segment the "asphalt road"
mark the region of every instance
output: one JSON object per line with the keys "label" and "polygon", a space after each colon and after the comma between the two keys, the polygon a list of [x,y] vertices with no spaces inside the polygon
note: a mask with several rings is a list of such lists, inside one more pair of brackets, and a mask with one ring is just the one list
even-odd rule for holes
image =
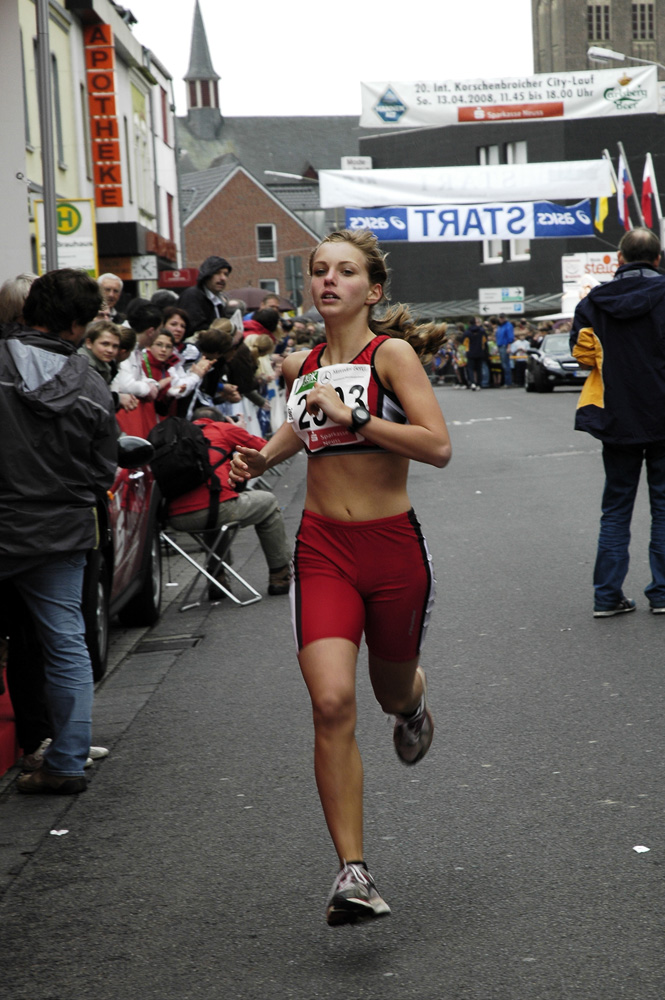
{"label": "asphalt road", "polygon": [[[88,793],[77,798],[33,800],[6,788],[0,803],[0,990],[4,1000],[307,1000],[342,997],[351,1000],[564,1000],[663,1000],[663,620],[649,615],[642,589],[648,582],[648,515],[644,486],[634,518],[632,565],[626,593],[639,601],[636,614],[593,620],[591,583],[602,479],[599,443],[572,430],[575,390],[533,397],[520,390],[471,392],[436,389],[451,430],[455,457],[445,471],[414,465],[410,492],[435,558],[439,596],[423,658],[436,722],[435,740],[428,758],[412,770],[399,765],[392,748],[391,728],[371,696],[361,654],[358,733],[366,775],[366,858],[394,915],[372,927],[330,929],[324,923],[324,904],[336,867],[312,780],[311,715],[293,651],[286,598],[271,598],[241,610],[225,603],[181,614],[171,604],[160,624],[125,658],[97,692],[94,740],[112,747],[108,759],[96,765]],[[297,526],[303,493],[304,458],[297,457],[276,485],[292,534]],[[265,567],[248,530],[235,562],[265,593]]]}

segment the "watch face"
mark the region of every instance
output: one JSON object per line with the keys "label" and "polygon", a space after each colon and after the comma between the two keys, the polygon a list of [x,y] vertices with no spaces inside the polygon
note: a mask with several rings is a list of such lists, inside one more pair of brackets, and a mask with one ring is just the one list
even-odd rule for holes
{"label": "watch face", "polygon": [[371,415],[365,406],[359,403],[352,411],[353,427],[354,429],[358,429],[364,426],[370,420]]}

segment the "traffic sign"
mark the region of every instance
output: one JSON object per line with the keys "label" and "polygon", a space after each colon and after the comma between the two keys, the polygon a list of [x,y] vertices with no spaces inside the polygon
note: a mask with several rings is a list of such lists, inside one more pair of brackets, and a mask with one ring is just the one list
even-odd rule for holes
{"label": "traffic sign", "polygon": [[512,286],[514,287],[480,288],[478,291],[479,303],[500,303],[519,302],[524,300],[525,294],[525,290],[523,286]]}
{"label": "traffic sign", "polygon": [[479,313],[484,316],[502,313],[507,315],[511,314],[515,315],[519,314],[523,315],[525,311],[523,300],[522,302],[481,302],[479,305]]}

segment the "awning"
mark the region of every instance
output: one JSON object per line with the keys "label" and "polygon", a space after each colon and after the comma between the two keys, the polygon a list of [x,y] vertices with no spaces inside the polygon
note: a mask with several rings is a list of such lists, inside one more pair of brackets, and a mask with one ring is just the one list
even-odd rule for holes
{"label": "awning", "polygon": [[[420,302],[406,303],[414,317],[424,321],[439,321],[471,317],[479,314],[479,303],[477,297],[468,299],[431,302]],[[557,312],[561,306],[562,292],[525,296],[524,303],[524,313],[508,317],[517,320],[522,315],[537,318],[542,314]]]}

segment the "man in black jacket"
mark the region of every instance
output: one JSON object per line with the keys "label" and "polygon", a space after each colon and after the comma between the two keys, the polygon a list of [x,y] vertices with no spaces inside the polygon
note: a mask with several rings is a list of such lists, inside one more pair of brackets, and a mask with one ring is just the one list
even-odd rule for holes
{"label": "man in black jacket", "polygon": [[184,289],[177,304],[188,312],[191,333],[209,329],[213,321],[226,315],[227,298],[222,295],[233,267],[225,258],[218,256],[211,256],[205,259],[200,267],[196,286]]}
{"label": "man in black jacket", "polygon": [[641,227],[626,232],[619,245],[619,266],[613,280],[592,289],[577,307],[570,340],[573,356],[591,370],[583,386],[576,413],[575,428],[589,433],[601,441],[606,479],[602,502],[602,512],[594,574],[594,617],[610,617],[635,610],[635,601],[623,594],[623,584],[628,571],[631,519],[643,463],[646,467],[651,511],[649,558],[652,579],[644,591],[654,614],[665,614],[665,276],[657,270],[661,256],[660,240],[653,232]]}
{"label": "man in black jacket", "polygon": [[66,269],[50,272],[34,282],[24,305],[25,327],[15,329],[0,345],[0,581],[11,581],[30,611],[43,650],[47,700],[53,729],[53,741],[44,754],[43,768],[17,779],[20,792],[68,794],[85,790],[84,767],[90,745],[93,681],[81,608],[81,592],[87,551],[99,544],[95,501],[111,487],[116,472],[117,434],[112,396],[103,379],[76,350],[87,325],[99,311],[102,298],[96,282],[83,271]]}

